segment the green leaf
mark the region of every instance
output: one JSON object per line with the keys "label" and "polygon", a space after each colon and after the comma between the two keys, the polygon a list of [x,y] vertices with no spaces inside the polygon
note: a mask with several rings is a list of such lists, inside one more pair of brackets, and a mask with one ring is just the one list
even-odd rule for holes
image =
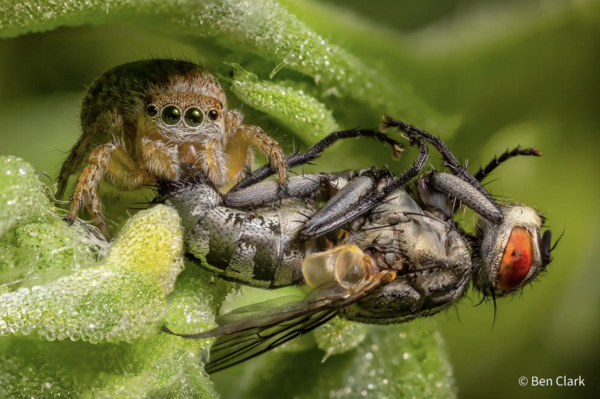
{"label": "green leaf", "polygon": [[[215,374],[216,388],[226,397],[239,397],[254,398],[279,397],[283,391],[294,398],[360,398],[365,397],[394,398],[456,398],[456,391],[450,365],[439,333],[435,332],[434,324],[426,321],[418,321],[402,325],[371,327],[362,343],[352,350],[323,359],[324,352],[314,349],[301,352],[282,351],[265,355],[242,366],[237,366],[227,375]],[[233,379],[240,382],[231,387]]]}
{"label": "green leaf", "polygon": [[48,215],[51,206],[49,201],[44,194],[43,184],[39,182],[35,176],[32,166],[21,159],[11,156],[0,156],[0,235],[6,233],[15,223],[20,222],[38,219],[45,219]]}
{"label": "green leaf", "polygon": [[[7,397],[15,395],[41,397],[137,397],[144,396],[217,398],[197,353],[207,352],[212,340],[183,340],[177,337],[158,333],[160,325],[165,321],[176,331],[205,330],[215,327],[214,318],[217,310],[230,290],[229,284],[223,281],[214,282],[211,274],[194,267],[175,280],[182,269],[183,240],[179,217],[174,210],[160,205],[139,213],[127,221],[105,258],[99,262],[92,259],[99,247],[103,247],[83,225],[68,228],[45,195],[48,190],[38,182],[30,165],[15,158],[7,158],[0,169],[0,176],[9,176],[11,185],[2,186],[6,198],[17,198],[14,209],[23,209],[23,215],[16,214],[13,228],[3,238],[10,237],[0,251],[0,278],[10,281],[0,299],[0,396]],[[15,279],[15,264],[28,271],[23,282]],[[29,200],[28,210],[18,207],[22,198]],[[32,224],[32,215],[40,216],[39,208],[45,217]],[[37,199],[41,203],[31,203],[31,198]]]}
{"label": "green leaf", "polygon": [[306,143],[311,144],[314,140],[325,136],[329,133],[339,129],[339,125],[334,119],[331,111],[327,109],[325,105],[300,90],[266,81],[258,81],[257,76],[244,70],[239,64],[228,64],[234,68],[235,73],[232,79],[223,76],[219,76],[221,80],[231,83],[231,89],[239,99],[256,109],[269,114],[303,138]]}

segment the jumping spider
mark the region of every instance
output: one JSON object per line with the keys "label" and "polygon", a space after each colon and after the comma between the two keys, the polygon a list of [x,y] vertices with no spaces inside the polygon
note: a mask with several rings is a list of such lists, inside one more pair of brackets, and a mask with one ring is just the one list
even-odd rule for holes
{"label": "jumping spider", "polygon": [[221,186],[235,177],[252,161],[252,155],[248,145],[253,145],[269,157],[273,168],[278,171],[280,184],[287,184],[287,168],[283,153],[278,143],[257,126],[244,125],[241,111],[228,109],[226,96],[217,79],[200,66],[184,61],[154,59],[125,64],[108,71],[94,81],[84,97],[81,112],[82,134],[62,166],[58,180],[58,196],[63,195],[69,177],[83,167],[75,188],[68,215],[68,222],[72,224],[84,204],[104,235],[109,238],[110,233],[103,214],[98,188],[100,182],[106,177],[109,183],[121,190],[134,190],[157,179],[176,181],[182,176],[181,164],[190,163],[203,169],[214,186]]}

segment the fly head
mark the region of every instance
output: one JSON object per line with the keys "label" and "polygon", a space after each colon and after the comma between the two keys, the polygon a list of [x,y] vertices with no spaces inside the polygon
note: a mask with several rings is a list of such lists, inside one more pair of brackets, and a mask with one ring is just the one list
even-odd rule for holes
{"label": "fly head", "polygon": [[474,286],[486,296],[500,297],[518,291],[527,284],[535,280],[551,261],[551,230],[546,230],[542,235],[542,229],[544,225],[544,217],[534,209],[520,204],[513,204],[502,208],[504,218],[501,224],[494,224],[484,219],[478,224],[478,251],[480,266],[474,276]]}

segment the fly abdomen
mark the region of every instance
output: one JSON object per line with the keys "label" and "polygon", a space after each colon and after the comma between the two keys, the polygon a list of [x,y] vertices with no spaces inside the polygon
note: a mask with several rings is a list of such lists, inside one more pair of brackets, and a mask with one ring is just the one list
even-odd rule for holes
{"label": "fly abdomen", "polygon": [[195,187],[172,194],[167,203],[176,206],[184,221],[189,224],[185,240],[190,259],[223,278],[261,288],[277,288],[302,282],[301,267],[304,256],[304,246],[295,238],[303,224],[297,213],[289,210],[276,210],[260,212],[248,212],[233,209],[223,206],[221,198],[212,187],[198,183]]}

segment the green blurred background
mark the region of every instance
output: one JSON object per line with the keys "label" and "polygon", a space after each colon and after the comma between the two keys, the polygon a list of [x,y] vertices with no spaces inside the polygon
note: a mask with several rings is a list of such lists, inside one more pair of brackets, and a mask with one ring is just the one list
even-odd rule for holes
{"label": "green blurred background", "polygon": [[[461,398],[590,397],[600,392],[600,264],[600,218],[594,207],[599,206],[600,130],[600,8],[594,1],[529,1],[525,2],[456,0],[394,2],[383,0],[358,1],[331,0],[320,3],[281,2],[315,31],[394,79],[397,83],[448,121],[448,128],[433,129],[428,117],[408,121],[441,134],[455,154],[476,167],[510,146],[535,146],[545,154],[540,159],[513,159],[496,172],[490,191],[539,208],[547,217],[556,237],[566,226],[566,232],[546,275],[517,298],[499,300],[495,326],[491,303],[475,307],[480,298],[474,292],[449,312],[435,317],[446,342]],[[149,56],[186,57],[220,70],[222,60],[231,60],[231,53],[210,40],[170,36],[124,24],[67,28],[0,41],[0,153],[20,156],[55,178],[62,158],[79,135],[78,113],[81,97],[93,78],[115,65]],[[390,154],[371,143],[350,142],[336,148],[311,170],[336,170],[384,165]],[[377,126],[380,114],[376,105],[334,97],[323,99],[343,127]],[[586,388],[520,387],[517,381],[520,376],[554,378],[561,375],[585,378]],[[246,107],[247,120],[264,127],[291,152],[294,139],[292,132],[265,115]],[[410,151],[401,163],[390,165],[394,171],[402,171],[414,154]],[[283,77],[304,79],[284,70]]]}

